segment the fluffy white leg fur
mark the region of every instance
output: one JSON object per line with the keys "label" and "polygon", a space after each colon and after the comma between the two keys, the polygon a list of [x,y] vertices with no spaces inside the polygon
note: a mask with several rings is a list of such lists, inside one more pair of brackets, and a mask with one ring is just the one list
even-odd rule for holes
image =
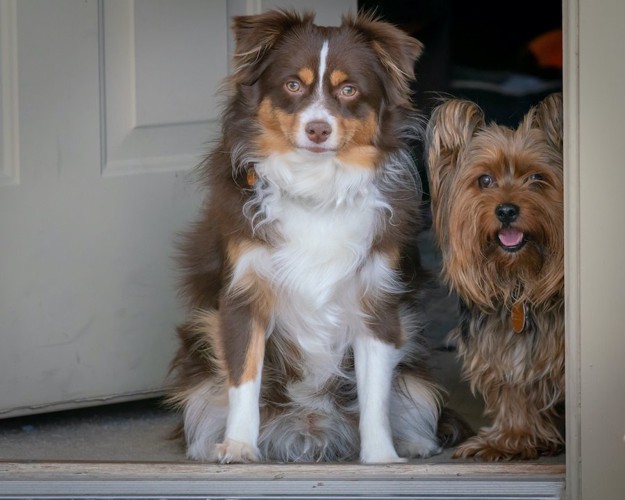
{"label": "fluffy white leg fur", "polygon": [[258,440],[260,423],[259,404],[259,398],[261,381],[262,365],[255,379],[235,387],[230,387],[228,391],[229,403],[228,416],[224,441],[216,446],[218,460],[223,463],[259,461],[260,456],[257,444]]}
{"label": "fluffy white leg fur", "polygon": [[409,374],[401,374],[395,382],[392,395],[390,419],[397,451],[400,456],[408,458],[419,457],[425,458],[441,452],[436,434],[438,420],[440,412],[440,393],[437,387],[429,382]]}
{"label": "fluffy white leg fur", "polygon": [[206,461],[217,461],[215,443],[222,441],[227,417],[227,395],[221,380],[210,380],[192,389],[186,399],[184,414],[184,423],[185,437],[187,444],[187,456],[192,459]]}
{"label": "fluffy white leg fur", "polygon": [[[339,409],[335,405],[331,408],[300,406],[296,404],[285,407],[280,413],[269,419],[261,429],[259,444],[263,456],[282,462],[315,462],[343,460],[352,460],[357,458],[359,441],[356,419],[357,413],[355,409],[353,414],[346,414],[344,408]],[[330,399],[332,396],[321,396]]]}
{"label": "fluffy white leg fur", "polygon": [[390,412],[391,387],[395,368],[401,357],[401,351],[389,344],[383,342],[369,335],[365,335],[355,339],[353,347],[357,382],[357,389],[360,413],[359,429],[361,442],[360,459],[362,463],[381,463],[402,462],[406,460],[399,457],[393,444],[389,412]]}

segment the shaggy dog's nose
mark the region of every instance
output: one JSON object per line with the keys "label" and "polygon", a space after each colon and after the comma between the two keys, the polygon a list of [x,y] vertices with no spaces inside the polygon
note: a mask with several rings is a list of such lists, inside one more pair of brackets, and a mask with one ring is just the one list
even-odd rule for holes
{"label": "shaggy dog's nose", "polygon": [[495,212],[498,219],[503,223],[508,224],[516,220],[519,214],[520,209],[517,205],[509,203],[501,204],[496,207]]}

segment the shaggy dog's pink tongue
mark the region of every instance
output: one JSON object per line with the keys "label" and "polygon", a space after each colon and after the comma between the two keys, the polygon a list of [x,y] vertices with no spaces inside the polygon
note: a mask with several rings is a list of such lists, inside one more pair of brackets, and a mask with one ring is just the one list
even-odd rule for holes
{"label": "shaggy dog's pink tongue", "polygon": [[513,247],[519,245],[523,241],[524,233],[514,228],[504,228],[499,231],[498,236],[500,241],[503,246],[508,247]]}

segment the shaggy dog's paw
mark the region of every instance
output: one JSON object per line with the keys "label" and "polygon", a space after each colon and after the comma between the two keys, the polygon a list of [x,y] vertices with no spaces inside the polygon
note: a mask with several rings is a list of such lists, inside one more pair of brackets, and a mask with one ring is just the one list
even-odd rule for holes
{"label": "shaggy dog's paw", "polygon": [[457,447],[453,454],[453,458],[475,458],[486,462],[505,461],[514,459],[529,460],[538,458],[540,454],[536,448],[526,446],[513,449],[502,446],[498,446],[498,443],[487,440],[479,436],[474,436]]}

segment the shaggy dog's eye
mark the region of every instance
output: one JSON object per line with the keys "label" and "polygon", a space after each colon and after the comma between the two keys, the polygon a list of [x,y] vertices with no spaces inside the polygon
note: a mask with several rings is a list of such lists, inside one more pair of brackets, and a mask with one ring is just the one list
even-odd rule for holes
{"label": "shaggy dog's eye", "polygon": [[343,86],[340,89],[340,94],[342,97],[346,97],[350,98],[355,96],[356,95],[358,91],[356,87],[348,84]]}
{"label": "shaggy dog's eye", "polygon": [[544,179],[542,174],[536,173],[532,174],[528,177],[528,178],[530,182],[535,183],[541,183],[543,180]]}
{"label": "shaggy dog's eye", "polygon": [[301,92],[301,84],[298,82],[293,80],[285,83],[285,88],[291,93],[296,93]]}
{"label": "shaggy dog's eye", "polygon": [[483,174],[485,175],[481,175],[478,179],[478,183],[479,187],[483,189],[486,188],[491,187],[494,182],[491,176],[487,174]]}

